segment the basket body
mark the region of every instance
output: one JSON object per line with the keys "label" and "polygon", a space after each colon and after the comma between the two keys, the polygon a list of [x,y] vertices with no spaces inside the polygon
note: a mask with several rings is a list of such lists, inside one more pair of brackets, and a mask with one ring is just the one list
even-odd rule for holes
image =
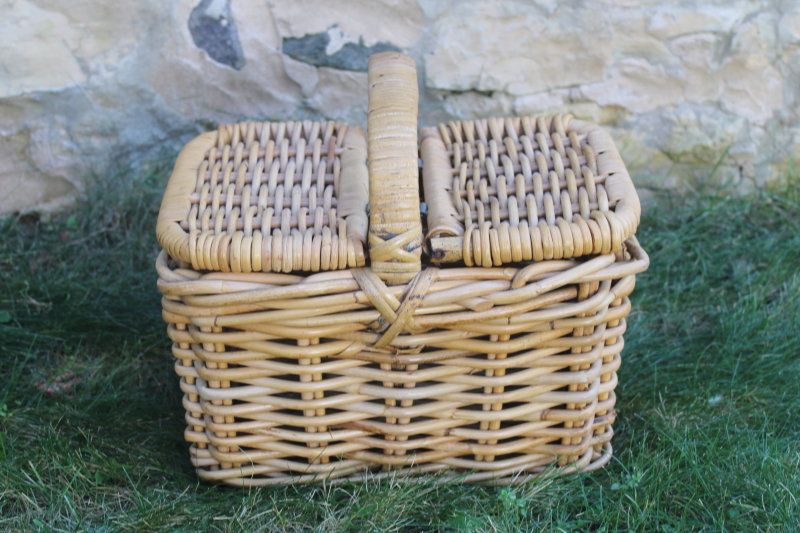
{"label": "basket body", "polygon": [[[647,257],[633,238],[624,251],[579,262],[551,261],[524,268],[427,269],[411,284],[386,288],[367,268],[295,277],[253,273],[241,291],[223,293],[208,283],[222,275],[212,273],[198,279],[186,278],[162,252],[158,263],[164,307],[187,413],[186,440],[192,443],[192,461],[201,477],[240,486],[352,479],[398,470],[408,473],[448,471],[446,475],[463,475],[466,482],[517,483],[557,462],[563,472],[598,468],[610,459],[615,387],[635,274],[647,268]],[[376,347],[403,315],[406,321],[384,350]],[[477,298],[492,302],[492,307],[478,312],[464,307]]]}
{"label": "basket body", "polygon": [[191,459],[201,478],[240,486],[355,480],[384,475],[434,473],[468,482],[519,483],[551,467],[560,473],[597,469],[610,459],[616,383],[635,275],[647,269],[649,258],[633,236],[639,217],[639,201],[613,144],[597,127],[567,117],[456,123],[421,132],[423,186],[429,207],[427,242],[435,266],[421,267],[423,228],[420,218],[416,133],[417,79],[411,59],[389,52],[371,58],[368,137],[359,129],[335,123],[239,124],[200,136],[179,155],[159,216],[158,283],[186,411],[186,440],[191,443]]}

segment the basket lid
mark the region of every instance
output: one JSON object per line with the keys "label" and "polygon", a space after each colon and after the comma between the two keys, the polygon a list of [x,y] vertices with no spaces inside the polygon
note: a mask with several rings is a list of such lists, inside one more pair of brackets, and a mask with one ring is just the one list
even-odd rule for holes
{"label": "basket lid", "polygon": [[562,259],[620,251],[625,240],[633,236],[638,226],[641,212],[639,199],[628,172],[610,136],[599,126],[563,114],[544,117],[495,118],[440,124],[438,128],[423,128],[421,135],[424,192],[428,210],[426,243],[431,260],[442,263],[464,261],[467,266],[498,266],[520,261]]}
{"label": "basket lid", "polygon": [[367,240],[368,173],[366,164],[367,148],[363,130],[343,123],[302,121],[298,122],[249,122],[220,126],[218,130],[200,135],[185,146],[178,157],[163,198],[156,228],[158,241],[171,256],[198,271],[275,272],[334,270],[365,265],[364,245]]}

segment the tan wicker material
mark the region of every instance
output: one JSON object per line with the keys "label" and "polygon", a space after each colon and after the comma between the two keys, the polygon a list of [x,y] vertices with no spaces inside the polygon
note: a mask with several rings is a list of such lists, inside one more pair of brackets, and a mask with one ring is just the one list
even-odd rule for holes
{"label": "tan wicker material", "polygon": [[[192,460],[202,478],[238,485],[261,485],[327,480],[362,479],[371,470],[385,473],[398,468],[409,474],[450,470],[468,482],[519,483],[557,460],[563,473],[598,468],[610,459],[615,385],[635,274],[644,270],[649,260],[633,238],[625,255],[606,254],[584,262],[549,261],[522,268],[425,269],[410,285],[387,287],[368,268],[315,274],[308,277],[273,274],[200,274],[176,268],[163,251],[157,263],[164,308],[187,412],[186,439],[192,443]],[[481,312],[468,309],[477,300],[488,303]]]}
{"label": "tan wicker material", "polygon": [[306,121],[282,123],[249,122],[219,127],[218,131],[203,134],[186,145],[179,155],[163,199],[157,226],[158,241],[169,254],[197,271],[256,272],[326,271],[365,265],[364,245],[367,237],[368,174],[366,164],[366,140],[361,128],[350,128],[345,124]]}
{"label": "tan wicker material", "polygon": [[[412,61],[397,53],[381,54],[370,62],[369,176],[370,226],[358,225],[362,211],[344,213],[341,196],[367,182],[362,174],[345,172],[347,147],[363,147],[363,141],[342,142],[339,213],[322,220],[338,220],[341,242],[369,232],[371,266],[319,273],[217,272],[183,254],[198,231],[210,232],[213,225],[180,227],[188,211],[196,218],[192,202],[199,185],[198,168],[219,140],[212,135],[192,152],[183,151],[176,165],[176,175],[193,172],[192,186],[169,184],[158,232],[171,234],[156,262],[163,307],[182,390],[192,462],[203,479],[242,486],[354,480],[400,474],[439,473],[444,480],[458,475],[463,482],[520,483],[551,467],[561,474],[598,469],[611,459],[616,382],[635,276],[646,269],[650,260],[632,235],[620,244],[612,240],[583,257],[512,264],[502,267],[420,268],[419,198],[409,182],[417,179],[417,151],[409,149],[416,122],[417,89]],[[445,205],[431,210],[428,222],[436,238],[459,236],[458,210],[446,212],[446,187],[429,187],[429,169],[422,167],[428,201]],[[452,177],[449,155],[428,131],[421,141],[425,165],[441,165]],[[595,179],[595,198],[614,197],[617,220],[633,201],[616,196],[625,186],[611,186],[611,174]],[[225,225],[238,206],[235,188],[220,223],[211,241],[234,237]],[[602,205],[595,207],[586,220],[608,220]],[[586,182],[600,172],[574,182],[589,194]],[[362,162],[363,149],[352,148],[357,163]],[[586,139],[577,133],[570,140],[575,147]],[[593,159],[578,161],[593,170]],[[303,262],[291,260],[294,271]]]}
{"label": "tan wicker material", "polygon": [[463,260],[467,266],[498,266],[520,261],[562,259],[620,251],[624,241],[635,234],[640,215],[639,199],[628,173],[611,138],[598,126],[563,115],[544,117],[523,117],[455,122],[421,130],[421,149],[425,195],[429,210],[427,239],[432,259],[442,264]]}
{"label": "tan wicker material", "polygon": [[370,189],[370,219],[369,236],[371,268],[379,277],[390,285],[407,283],[420,271],[421,263],[422,228],[420,215],[417,120],[418,90],[415,64],[411,58],[395,52],[375,54],[369,59],[369,98],[368,121]]}

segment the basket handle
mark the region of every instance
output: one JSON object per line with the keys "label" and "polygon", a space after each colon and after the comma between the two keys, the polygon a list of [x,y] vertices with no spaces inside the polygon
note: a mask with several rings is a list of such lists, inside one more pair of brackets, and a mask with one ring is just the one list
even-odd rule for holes
{"label": "basket handle", "polygon": [[387,285],[396,285],[407,283],[417,275],[421,268],[422,228],[420,215],[417,118],[419,96],[416,69],[413,59],[396,51],[372,55],[369,60],[368,77],[369,88],[368,133],[370,218],[369,237],[371,268]]}

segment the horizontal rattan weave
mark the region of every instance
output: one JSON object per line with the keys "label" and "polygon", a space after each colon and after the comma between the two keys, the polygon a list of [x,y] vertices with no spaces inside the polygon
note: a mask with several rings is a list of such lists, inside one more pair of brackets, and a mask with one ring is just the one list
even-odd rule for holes
{"label": "horizontal rattan weave", "polygon": [[[598,468],[610,459],[615,387],[635,274],[647,267],[647,257],[633,239],[624,253],[607,254],[585,261],[550,261],[521,268],[426,269],[409,285],[388,287],[366,268],[303,277],[272,274],[198,274],[177,268],[162,251],[157,264],[164,308],[187,412],[186,439],[192,443],[192,460],[202,478],[238,485],[259,485],[328,480],[361,479],[371,471],[412,473],[449,471],[467,482],[518,483],[556,461],[563,472]],[[465,297],[487,301],[483,311],[471,311]]]}
{"label": "horizontal rattan weave", "polygon": [[560,259],[620,251],[623,242],[634,234],[639,221],[640,204],[629,175],[612,140],[604,130],[593,124],[573,119],[570,114],[544,117],[522,117],[455,122],[422,130],[421,139],[425,195],[429,210],[427,235],[434,260],[445,263],[463,260],[467,266],[498,266],[520,261]]}
{"label": "horizontal rattan weave", "polygon": [[366,164],[366,140],[361,129],[338,123],[305,121],[272,123],[249,122],[223,126],[217,131],[204,134],[189,143],[180,153],[163,199],[157,229],[158,241],[171,255],[197,270],[232,272],[277,272],[334,270],[365,265],[364,247],[367,237],[368,174]]}

